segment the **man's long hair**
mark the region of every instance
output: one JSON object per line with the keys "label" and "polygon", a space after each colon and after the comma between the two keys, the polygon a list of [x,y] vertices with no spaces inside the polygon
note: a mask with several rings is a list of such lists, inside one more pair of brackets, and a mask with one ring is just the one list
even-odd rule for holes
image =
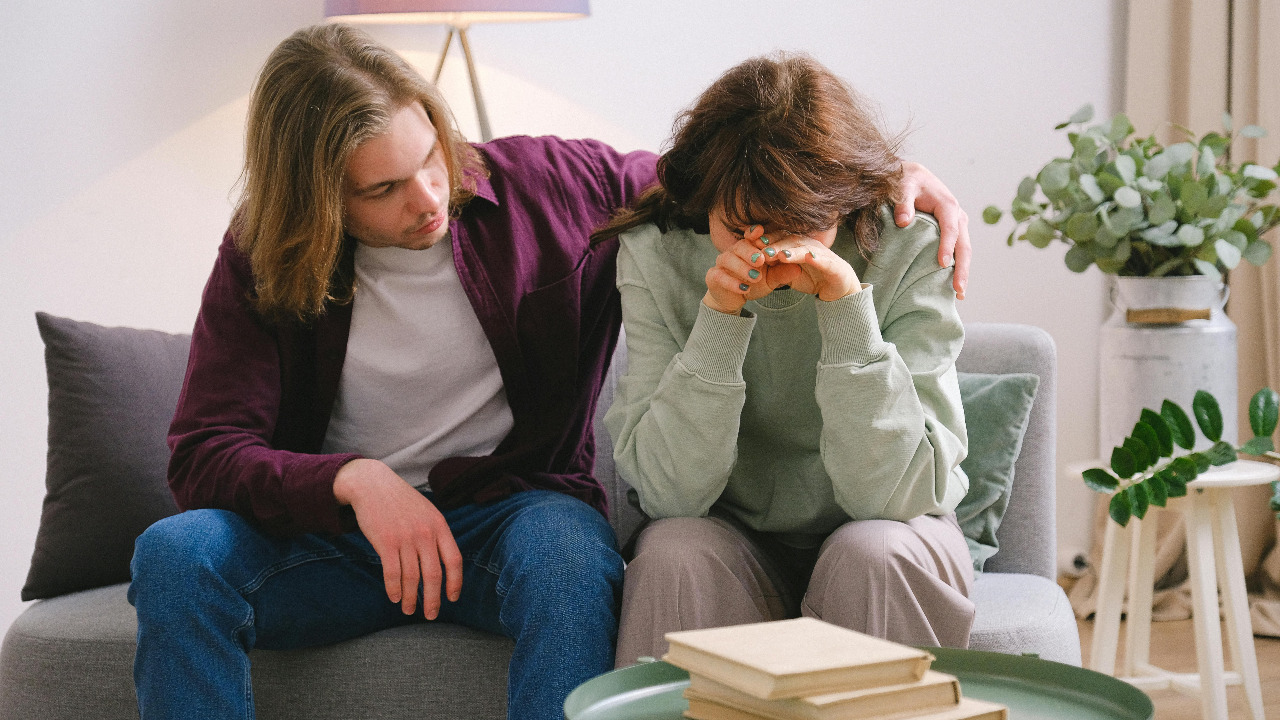
{"label": "man's long hair", "polygon": [[450,177],[450,208],[453,213],[473,196],[476,177],[485,173],[478,153],[464,141],[440,92],[397,55],[354,28],[341,25],[318,25],[297,31],[274,50],[261,71],[250,103],[240,198],[232,221],[237,247],[248,256],[254,276],[256,309],[265,319],[310,321],[324,312],[325,302],[349,303],[354,291],[349,259],[353,248],[344,233],[343,190],[347,162],[355,147],[387,130],[392,116],[413,102],[421,103],[437,132]]}
{"label": "man's long hair", "polygon": [[779,53],[747,60],[726,72],[677,118],[670,148],[658,159],[658,183],[591,236],[598,241],[651,221],[664,230],[686,228],[707,233],[709,210],[722,208],[727,222],[737,226],[768,222],[792,232],[803,233],[824,229],[842,221],[853,231],[862,253],[874,248],[880,232],[878,208],[894,198],[903,170],[896,152],[900,138],[888,139],[865,101],[821,64],[804,54]]}

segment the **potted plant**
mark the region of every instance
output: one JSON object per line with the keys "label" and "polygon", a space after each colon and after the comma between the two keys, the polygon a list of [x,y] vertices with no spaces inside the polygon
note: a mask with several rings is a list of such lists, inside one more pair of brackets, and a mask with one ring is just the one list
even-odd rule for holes
{"label": "potted plant", "polygon": [[[1150,506],[1165,506],[1168,499],[1187,495],[1186,485],[1211,467],[1234,462],[1240,453],[1262,457],[1270,462],[1276,459],[1272,437],[1280,417],[1280,395],[1268,387],[1258,391],[1250,401],[1249,420],[1254,437],[1239,448],[1223,439],[1223,416],[1216,399],[1206,391],[1197,391],[1192,404],[1195,421],[1201,432],[1213,445],[1205,451],[1193,451],[1196,441],[1195,430],[1187,413],[1178,404],[1166,398],[1159,412],[1144,407],[1129,436],[1111,450],[1109,467],[1085,470],[1082,477],[1091,490],[1110,495],[1107,512],[1119,526],[1126,526],[1132,516],[1142,520]],[[1272,508],[1280,519],[1280,484],[1273,484]]]}
{"label": "potted plant", "polygon": [[[1010,245],[1023,240],[1038,248],[1066,243],[1065,265],[1076,273],[1094,266],[1114,277],[1110,300],[1115,309],[1100,331],[1100,449],[1117,445],[1127,436],[1133,416],[1143,407],[1157,406],[1168,396],[1187,406],[1198,389],[1207,389],[1220,399],[1226,420],[1224,436],[1233,440],[1236,434],[1236,328],[1223,311],[1228,294],[1223,275],[1244,260],[1259,266],[1270,258],[1273,249],[1263,236],[1280,223],[1280,206],[1267,200],[1276,188],[1279,168],[1232,160],[1230,153],[1234,139],[1262,137],[1266,132],[1252,124],[1233,132],[1230,116],[1224,115],[1224,130],[1199,136],[1181,127],[1185,140],[1165,147],[1153,137],[1138,137],[1124,113],[1092,126],[1093,107],[1086,105],[1056,128],[1066,132],[1071,154],[1050,160],[1034,175],[1021,180],[1010,209],[1015,225],[1007,237]],[[987,224],[998,224],[1005,213],[992,205],[982,212]]]}
{"label": "potted plant", "polygon": [[[1188,140],[1164,148],[1154,137],[1136,138],[1129,119],[1122,113],[1103,123],[1084,127],[1093,117],[1093,107],[1087,104],[1055,129],[1074,128],[1067,133],[1072,154],[1049,161],[1036,175],[1022,179],[1010,209],[1016,225],[1007,238],[1011,247],[1017,239],[1044,249],[1056,240],[1070,245],[1064,260],[1070,270],[1081,273],[1095,263],[1102,272],[1121,276],[1152,277],[1203,275],[1217,278],[1244,259],[1257,266],[1269,260],[1273,248],[1260,236],[1280,224],[1280,206],[1263,202],[1275,190],[1280,163],[1273,169],[1252,163],[1233,164],[1229,153],[1234,137],[1229,116],[1224,116],[1224,133],[1210,132],[1197,139],[1183,127]],[[990,205],[982,212],[985,223],[998,224],[1004,212]],[[1261,128],[1251,125],[1240,129],[1238,136],[1256,138],[1266,135]]]}

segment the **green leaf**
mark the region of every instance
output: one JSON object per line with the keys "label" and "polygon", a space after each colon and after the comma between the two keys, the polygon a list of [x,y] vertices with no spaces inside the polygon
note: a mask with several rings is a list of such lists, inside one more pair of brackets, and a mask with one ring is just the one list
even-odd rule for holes
{"label": "green leaf", "polygon": [[1136,472],[1141,472],[1150,467],[1157,457],[1153,451],[1146,446],[1146,444],[1139,439],[1132,436],[1124,438],[1123,444],[1123,448],[1129,452],[1134,458]]}
{"label": "green leaf", "polygon": [[1213,173],[1216,160],[1214,153],[1211,147],[1205,146],[1201,148],[1197,168],[1197,173],[1202,176]]}
{"label": "green leaf", "polygon": [[1124,447],[1117,447],[1113,449],[1111,457],[1111,468],[1117,477],[1122,478],[1128,478],[1134,475],[1137,471],[1136,463],[1135,459],[1130,451]]}
{"label": "green leaf", "polygon": [[1099,224],[1097,219],[1091,212],[1079,212],[1072,215],[1068,220],[1065,227],[1065,234],[1073,240],[1080,242],[1088,242],[1094,239]]}
{"label": "green leaf", "polygon": [[1132,184],[1136,181],[1136,164],[1133,158],[1127,155],[1122,154],[1117,156],[1114,162],[1120,179],[1127,185]]}
{"label": "green leaf", "polygon": [[1150,426],[1157,438],[1157,446],[1161,457],[1171,457],[1173,450],[1172,434],[1165,419],[1151,409],[1144,408],[1140,415],[1140,422]]}
{"label": "green leaf", "polygon": [[1198,426],[1207,439],[1216,443],[1221,440],[1223,429],[1223,420],[1219,405],[1215,397],[1207,391],[1198,390],[1193,399],[1192,408]]}
{"label": "green leaf", "polygon": [[1131,255],[1132,249],[1132,245],[1130,239],[1126,237],[1121,239],[1115,247],[1110,259],[1122,265],[1127,262]]}
{"label": "green leaf", "polygon": [[1268,387],[1264,387],[1252,396],[1249,405],[1249,420],[1251,429],[1256,437],[1269,437],[1273,435],[1280,419],[1280,394]]}
{"label": "green leaf", "polygon": [[1206,189],[1198,183],[1188,183],[1183,185],[1179,198],[1185,212],[1194,215],[1198,214],[1208,198],[1208,193]]}
{"label": "green leaf", "polygon": [[1139,192],[1129,187],[1125,186],[1117,189],[1114,196],[1116,203],[1122,207],[1129,208],[1133,208],[1140,207],[1142,203],[1142,198]]}
{"label": "green leaf", "polygon": [[1158,225],[1171,221],[1175,218],[1177,210],[1176,203],[1167,192],[1161,191],[1152,195],[1148,219],[1151,224]]}
{"label": "green leaf", "polygon": [[1271,438],[1258,436],[1251,439],[1240,448],[1240,452],[1251,455],[1261,455],[1275,450],[1275,445]]}
{"label": "green leaf", "polygon": [[1084,471],[1083,478],[1086,485],[1095,491],[1103,493],[1108,493],[1114,491],[1119,485],[1119,480],[1104,469],[1098,468],[1095,468]]}
{"label": "green leaf", "polygon": [[1144,518],[1149,506],[1149,497],[1145,482],[1128,487],[1124,493],[1130,495],[1131,506],[1133,515],[1139,519]]}
{"label": "green leaf", "polygon": [[1157,474],[1142,484],[1146,486],[1150,504],[1156,506],[1162,507],[1166,506],[1168,498],[1168,488],[1164,478]]}
{"label": "green leaf", "polygon": [[1212,262],[1197,258],[1192,261],[1199,274],[1209,277],[1215,277],[1221,279],[1222,275],[1214,263]]}
{"label": "green leaf", "polygon": [[1028,202],[1032,200],[1037,186],[1035,179],[1028,177],[1024,177],[1020,182],[1017,191],[1016,197],[1021,200]]}
{"label": "green leaf", "polygon": [[1109,506],[1109,514],[1113,521],[1123,527],[1126,526],[1132,514],[1132,503],[1130,496],[1127,492],[1119,492],[1112,496]]}
{"label": "green leaf", "polygon": [[1002,217],[1003,213],[999,208],[993,205],[989,205],[983,210],[982,217],[985,223],[991,225],[997,224]]}
{"label": "green leaf", "polygon": [[1153,464],[1157,461],[1161,454],[1161,446],[1158,434],[1153,426],[1143,420],[1141,420],[1136,423],[1130,435],[1140,441],[1147,450]]}
{"label": "green leaf", "polygon": [[1264,166],[1252,164],[1245,164],[1242,168],[1241,172],[1243,177],[1264,180],[1277,180],[1277,172],[1270,168]]}
{"label": "green leaf", "polygon": [[1073,113],[1070,118],[1065,122],[1068,124],[1080,124],[1090,121],[1094,116],[1094,109],[1092,104],[1086,104]]}
{"label": "green leaf", "polygon": [[1212,465],[1219,466],[1234,462],[1237,458],[1237,454],[1236,450],[1231,444],[1224,441],[1217,441],[1209,450],[1204,453]]}
{"label": "green leaf", "polygon": [[1242,255],[1240,249],[1225,239],[1219,239],[1213,244],[1219,260],[1228,270],[1233,269],[1239,264]]}
{"label": "green leaf", "polygon": [[1105,196],[1112,196],[1117,190],[1126,186],[1126,183],[1118,176],[1109,172],[1104,171],[1099,173],[1095,176],[1101,189]]}
{"label": "green leaf", "polygon": [[1178,230],[1175,236],[1182,245],[1189,247],[1195,247],[1203,244],[1205,238],[1204,229],[1191,225],[1187,225],[1183,224]]}
{"label": "green leaf", "polygon": [[1213,465],[1211,459],[1206,453],[1200,452],[1190,453],[1187,457],[1195,461],[1198,474],[1199,473],[1203,473],[1208,471]]}
{"label": "green leaf", "polygon": [[1099,144],[1096,138],[1089,134],[1082,134],[1076,139],[1073,149],[1073,157],[1077,159],[1085,161],[1088,165],[1092,165],[1094,160],[1100,151]]}
{"label": "green leaf", "polygon": [[1256,125],[1248,125],[1240,129],[1240,135],[1247,138],[1252,138],[1256,139],[1265,137],[1267,133],[1265,129]]}
{"label": "green leaf", "polygon": [[1034,218],[1029,225],[1024,235],[1024,237],[1034,246],[1042,249],[1048,246],[1057,235],[1055,228],[1046,221],[1041,218]]}
{"label": "green leaf", "polygon": [[1172,475],[1172,477],[1183,484],[1185,484],[1195,480],[1199,473],[1196,461],[1188,456],[1182,456],[1174,459],[1169,465],[1168,468]]}
{"label": "green leaf", "polygon": [[1070,165],[1064,161],[1056,160],[1043,167],[1038,177],[1038,182],[1048,197],[1052,197],[1066,188],[1070,182]]}
{"label": "green leaf", "polygon": [[1107,123],[1105,131],[1107,137],[1112,143],[1117,144],[1121,143],[1124,139],[1134,132],[1134,128],[1127,116],[1122,113],[1118,113]]}
{"label": "green leaf", "polygon": [[1189,450],[1194,446],[1195,440],[1194,429],[1188,416],[1181,407],[1169,400],[1164,400],[1161,409],[1161,416],[1166,422],[1171,432],[1173,442],[1184,449]]}
{"label": "green leaf", "polygon": [[1078,179],[1080,187],[1087,196],[1095,203],[1100,203],[1104,201],[1106,196],[1098,183],[1097,178],[1090,174],[1082,174]]}
{"label": "green leaf", "polygon": [[1094,261],[1093,254],[1087,249],[1080,245],[1073,245],[1067,252],[1064,258],[1065,263],[1070,270],[1074,272],[1081,273],[1088,269],[1089,265]]}

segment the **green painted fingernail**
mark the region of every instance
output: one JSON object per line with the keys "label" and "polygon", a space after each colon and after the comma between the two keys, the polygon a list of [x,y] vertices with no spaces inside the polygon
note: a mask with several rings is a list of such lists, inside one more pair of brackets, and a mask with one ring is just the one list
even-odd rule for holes
{"label": "green painted fingernail", "polygon": [[757,252],[752,255],[749,262],[753,263],[757,262],[760,258],[761,257],[761,253]]}
{"label": "green painted fingernail", "polygon": [[764,249],[764,253],[770,257],[774,257],[777,253],[776,249],[770,247]]}
{"label": "green painted fingernail", "polygon": [[812,252],[814,251],[809,251],[809,256],[812,258],[816,259],[816,255]]}
{"label": "green painted fingernail", "polygon": [[750,286],[746,283],[740,283],[739,287],[741,291],[745,291],[749,290]]}
{"label": "green painted fingernail", "polygon": [[771,241],[770,240],[767,236],[761,236],[761,240],[764,244],[768,245]]}
{"label": "green painted fingernail", "polygon": [[755,269],[751,269],[748,274],[751,279],[756,279],[760,276],[760,272]]}
{"label": "green painted fingernail", "polygon": [[784,249],[783,254],[786,258],[791,258],[793,253],[789,250],[785,250]]}

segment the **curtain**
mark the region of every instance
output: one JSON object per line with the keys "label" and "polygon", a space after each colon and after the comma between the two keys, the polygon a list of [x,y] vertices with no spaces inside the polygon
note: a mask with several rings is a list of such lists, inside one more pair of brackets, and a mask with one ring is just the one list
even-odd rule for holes
{"label": "curtain", "polygon": [[[1232,115],[1234,128],[1256,123],[1272,133],[1261,140],[1239,139],[1232,146],[1233,161],[1253,160],[1271,167],[1280,155],[1280,43],[1280,3],[1275,0],[1129,0],[1125,58],[1125,110],[1140,135],[1157,134],[1164,143],[1181,139],[1172,122],[1200,133],[1222,129],[1224,112]],[[1248,433],[1247,400],[1265,384],[1280,391],[1280,262],[1278,256],[1259,269],[1245,263],[1230,273],[1228,314],[1238,327],[1240,434]],[[1255,634],[1280,637],[1280,549],[1276,548],[1277,520],[1269,508],[1269,486],[1236,489],[1234,498]],[[1154,507],[1147,518],[1155,517],[1159,527],[1156,556],[1153,619],[1186,619],[1191,611],[1185,554],[1185,531],[1180,514]],[[1096,575],[1093,569],[1100,567],[1106,515],[1106,498],[1099,498],[1093,522],[1094,530],[1088,568],[1069,593],[1077,615],[1084,618],[1096,609]]]}

